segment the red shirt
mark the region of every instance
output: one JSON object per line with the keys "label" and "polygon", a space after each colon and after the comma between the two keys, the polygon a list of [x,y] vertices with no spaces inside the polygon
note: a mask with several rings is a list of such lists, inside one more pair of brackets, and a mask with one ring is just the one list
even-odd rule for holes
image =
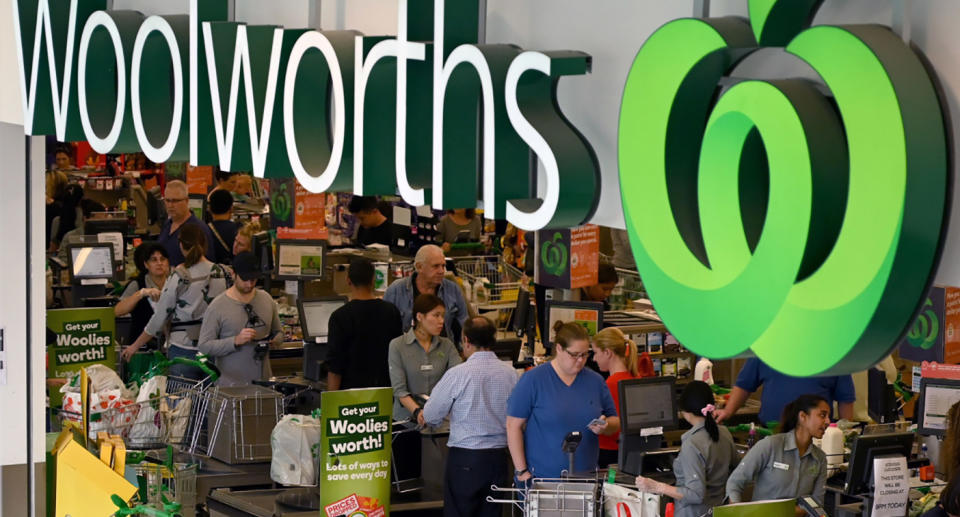
{"label": "red shirt", "polygon": [[[619,416],[619,396],[618,383],[622,380],[632,379],[635,378],[628,370],[610,375],[606,380],[606,384],[611,393],[618,416]],[[604,435],[599,435],[599,445],[600,449],[609,450],[618,450],[618,444],[619,434],[610,436]]]}

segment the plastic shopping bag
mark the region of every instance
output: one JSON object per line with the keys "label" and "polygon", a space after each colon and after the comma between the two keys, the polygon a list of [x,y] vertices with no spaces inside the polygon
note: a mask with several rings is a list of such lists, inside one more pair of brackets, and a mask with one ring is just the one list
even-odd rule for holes
{"label": "plastic shopping bag", "polygon": [[161,442],[165,431],[164,422],[161,413],[161,406],[165,404],[167,378],[163,376],[154,376],[149,379],[141,387],[137,399],[137,404],[139,408],[135,421],[127,436],[131,444],[141,445]]}
{"label": "plastic shopping bag", "polygon": [[659,517],[660,501],[659,495],[642,492],[606,482],[603,486],[604,506],[604,517]]}
{"label": "plastic shopping bag", "polygon": [[317,482],[317,476],[319,468],[319,451],[322,426],[320,421],[310,416],[298,415],[285,415],[276,425],[271,434],[272,461],[271,466],[271,479],[276,483],[293,486],[315,486]]}

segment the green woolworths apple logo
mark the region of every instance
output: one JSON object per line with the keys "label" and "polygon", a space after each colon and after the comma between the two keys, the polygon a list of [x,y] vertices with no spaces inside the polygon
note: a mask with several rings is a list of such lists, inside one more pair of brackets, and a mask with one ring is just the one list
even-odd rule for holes
{"label": "green woolworths apple logo", "polygon": [[924,305],[924,312],[918,316],[913,326],[907,335],[907,339],[911,346],[919,348],[923,350],[928,350],[933,347],[939,333],[939,319],[935,311],[930,308],[933,304],[931,299],[928,298]]}
{"label": "green woolworths apple logo", "polygon": [[566,246],[563,242],[563,236],[560,232],[554,234],[553,239],[544,242],[541,247],[541,262],[548,273],[554,276],[560,276],[566,271],[568,256],[568,251]]}
{"label": "green woolworths apple logo", "polygon": [[[939,255],[947,214],[948,156],[943,112],[930,74],[909,47],[889,29],[877,26],[809,26],[820,2],[811,0],[749,1],[750,22],[734,18],[674,20],[657,30],[639,51],[627,81],[621,109],[619,141],[620,178],[626,221],[636,261],[648,293],[671,333],[694,352],[713,358],[733,357],[751,351],[770,366],[789,375],[836,374],[862,370],[885,356],[904,334],[924,298]],[[832,95],[832,102],[809,82],[797,79],[741,81],[721,92],[719,82],[744,58],[764,46],[780,46],[816,71]]]}

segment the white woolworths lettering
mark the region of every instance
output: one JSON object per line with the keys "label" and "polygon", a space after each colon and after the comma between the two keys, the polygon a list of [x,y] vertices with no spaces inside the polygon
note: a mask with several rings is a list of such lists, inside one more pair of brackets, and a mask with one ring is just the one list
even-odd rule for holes
{"label": "white woolworths lettering", "polygon": [[12,8],[17,55],[20,74],[19,78],[25,133],[32,134],[36,98],[37,82],[39,78],[39,64],[42,50],[46,52],[54,115],[56,135],[59,141],[66,140],[66,133],[74,57],[77,7],[76,0],[70,1],[63,80],[62,85],[58,83],[57,62],[54,47],[49,4],[48,0],[39,0],[34,38],[29,89],[26,83],[26,69],[22,41],[18,0],[12,0]]}
{"label": "white woolworths lettering", "polygon": [[[310,192],[324,192],[331,186],[341,164],[344,144],[345,118],[344,85],[340,66],[331,43],[321,32],[311,31],[300,36],[291,52],[284,83],[283,106],[285,142],[291,166],[298,181]],[[180,137],[177,131],[182,115],[182,71],[179,58],[180,50],[169,24],[160,17],[149,17],[137,33],[131,82],[131,108],[139,144],[151,160],[161,162],[169,158]],[[127,91],[125,58],[118,29],[109,14],[100,10],[89,17],[81,35],[78,69],[79,112],[83,129],[94,150],[105,154],[113,149],[121,132]],[[481,81],[484,116],[484,168],[483,201],[487,218],[497,218],[494,183],[495,132],[492,79],[488,64],[476,45],[460,45],[443,62],[444,0],[435,0],[434,26],[433,205],[442,209],[443,103],[449,78],[456,67],[467,62],[477,70]],[[361,38],[356,39],[355,120],[355,192],[362,195],[364,94],[371,70],[380,59],[396,56],[397,60],[396,173],[398,190],[404,200],[417,207],[426,203],[424,190],[410,185],[406,168],[406,134],[407,60],[425,60],[425,44],[407,41],[407,0],[398,0],[398,37],[379,43],[363,62]],[[304,54],[311,49],[321,50],[331,73],[333,103],[333,152],[325,170],[318,176],[311,175],[303,166],[297,148],[293,123],[295,79]],[[59,84],[48,0],[39,0],[29,86],[26,82],[26,69],[22,45],[18,0],[12,2],[26,134],[32,134],[41,49],[47,52],[57,138],[65,140],[73,69],[77,0],[71,0],[66,42],[63,82]],[[536,230],[547,225],[555,213],[559,198],[559,172],[554,153],[542,135],[521,115],[515,92],[521,74],[530,69],[550,74],[550,59],[539,52],[524,52],[511,63],[505,92],[508,115],[512,126],[544,164],[547,191],[541,207],[530,214],[507,202],[506,219],[521,229]],[[168,43],[174,70],[174,116],[166,143],[156,148],[147,140],[142,119],[138,69],[147,35],[158,30]],[[103,139],[93,131],[87,107],[85,80],[86,58],[92,33],[100,27],[109,33],[116,57],[118,73],[117,106],[111,131]],[[239,25],[236,40],[230,98],[224,127],[209,22],[203,25],[220,166],[230,169],[240,74],[242,69],[248,106],[254,106],[251,70],[246,28]],[[282,28],[275,31],[262,120],[258,126],[254,109],[248,109],[248,123],[255,176],[263,178],[277,85]],[[197,24],[199,0],[189,0],[189,58],[190,162],[198,163],[198,60],[200,41]]]}
{"label": "white woolworths lettering", "polygon": [[[139,29],[134,46],[131,67],[131,89],[130,87],[132,117],[138,143],[148,159],[155,163],[162,163],[167,161],[173,153],[178,142],[183,113],[183,73],[180,49],[172,28],[166,20],[159,16],[151,16],[146,19]],[[143,51],[150,33],[155,31],[159,32],[165,39],[172,61],[174,98],[173,103],[173,114],[169,133],[163,145],[156,147],[151,143],[146,133],[141,108],[140,75],[139,70],[141,66]]]}
{"label": "white woolworths lettering", "polygon": [[[298,38],[291,52],[285,78],[283,112],[285,123],[284,131],[287,150],[291,166],[297,179],[306,190],[315,193],[325,192],[332,184],[340,168],[344,148],[345,118],[345,103],[344,86],[341,69],[332,44],[321,32],[311,31],[303,34]],[[319,176],[313,176],[304,168],[298,152],[294,128],[294,93],[297,74],[304,54],[311,49],[319,49],[327,62],[330,73],[334,114],[333,143],[331,155],[326,168]]]}
{"label": "white woolworths lettering", "polygon": [[[92,149],[101,154],[112,152],[119,139],[122,128],[126,105],[127,73],[126,60],[119,31],[113,19],[104,11],[96,11],[89,17],[84,27],[80,40],[77,82],[80,119],[86,137]],[[88,108],[86,82],[86,64],[91,37],[98,28],[106,30],[110,37],[116,61],[117,87],[115,115],[111,129],[105,137],[96,134],[91,122]]]}
{"label": "white woolworths lettering", "polygon": [[246,25],[237,26],[235,46],[225,129],[215,54],[210,22],[202,23],[205,51],[213,110],[214,126],[220,166],[223,170],[231,170],[240,74],[242,69],[247,109],[249,136],[254,177],[263,178],[265,174],[265,167],[274,110],[283,36],[283,29],[274,29],[267,84],[263,106],[263,115],[258,135],[249,45]]}
{"label": "white woolworths lettering", "polygon": [[517,87],[521,76],[527,71],[537,71],[549,76],[551,72],[551,62],[549,57],[539,52],[527,51],[519,55],[511,62],[506,79],[506,108],[509,120],[519,136],[527,143],[543,164],[546,181],[544,198],[539,208],[532,213],[521,211],[513,202],[507,201],[506,218],[517,227],[526,231],[534,231],[546,226],[553,217],[559,202],[559,170],[556,158],[548,143],[538,131],[523,117],[517,102]]}

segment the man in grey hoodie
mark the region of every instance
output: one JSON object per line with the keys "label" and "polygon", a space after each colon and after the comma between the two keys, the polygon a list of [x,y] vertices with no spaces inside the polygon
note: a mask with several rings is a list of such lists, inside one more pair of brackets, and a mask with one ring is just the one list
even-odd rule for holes
{"label": "man in grey hoodie", "polygon": [[283,337],[277,304],[268,293],[255,287],[261,273],[256,258],[252,253],[242,252],[233,259],[233,267],[235,275],[234,284],[211,302],[204,315],[198,342],[198,349],[212,358],[222,374],[217,385],[224,386],[248,385],[253,381],[269,376],[269,360],[267,354],[267,345],[271,342],[275,344],[282,342]]}

